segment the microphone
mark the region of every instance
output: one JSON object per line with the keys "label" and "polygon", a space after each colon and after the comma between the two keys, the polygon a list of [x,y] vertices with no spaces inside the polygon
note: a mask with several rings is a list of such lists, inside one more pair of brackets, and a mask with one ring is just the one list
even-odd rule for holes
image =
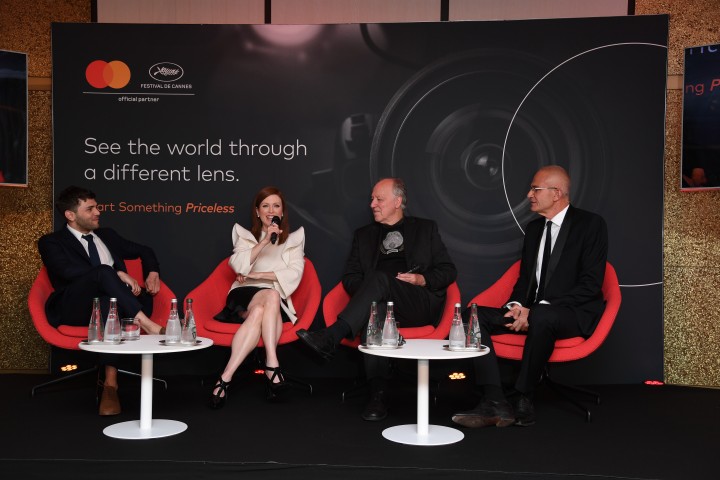
{"label": "microphone", "polygon": [[[273,245],[277,242],[278,236],[279,235],[275,232],[271,234],[271,236],[270,240]],[[277,216],[273,216],[272,221],[271,219],[271,224],[280,225],[281,221],[281,219]]]}

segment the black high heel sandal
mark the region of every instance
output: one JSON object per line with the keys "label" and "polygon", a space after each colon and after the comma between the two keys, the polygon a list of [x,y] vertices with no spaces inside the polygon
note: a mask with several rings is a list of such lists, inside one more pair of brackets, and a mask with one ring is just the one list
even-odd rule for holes
{"label": "black high heel sandal", "polygon": [[[280,393],[288,387],[288,384],[285,380],[284,376],[280,367],[272,367],[264,366],[264,370],[274,372],[270,378],[265,373],[264,376],[266,383],[266,392],[267,400],[274,400],[278,395]],[[278,382],[274,382],[277,377]]]}
{"label": "black high heel sandal", "polygon": [[[208,402],[208,407],[216,410],[221,408],[224,406],[226,399],[228,395],[228,389],[231,383],[232,382],[226,382],[220,377],[215,384],[211,392],[210,398]],[[217,392],[214,391],[217,389]]]}

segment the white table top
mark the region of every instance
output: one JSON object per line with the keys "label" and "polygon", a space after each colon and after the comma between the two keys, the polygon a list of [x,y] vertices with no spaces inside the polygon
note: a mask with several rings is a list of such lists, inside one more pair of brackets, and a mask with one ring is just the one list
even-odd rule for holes
{"label": "white table top", "polygon": [[450,342],[447,340],[423,339],[407,339],[406,344],[400,347],[392,349],[382,348],[370,348],[360,345],[359,350],[366,354],[395,358],[431,360],[444,360],[470,358],[484,355],[489,352],[489,348],[483,345],[480,351],[451,351],[443,347]]}
{"label": "white table top", "polygon": [[183,352],[195,349],[201,349],[209,347],[213,345],[213,340],[205,337],[196,337],[199,342],[194,345],[186,345],[180,344],[164,345],[165,335],[140,335],[139,340],[124,341],[119,344],[93,343],[80,342],[79,347],[82,350],[101,353],[130,354],[158,354]]}

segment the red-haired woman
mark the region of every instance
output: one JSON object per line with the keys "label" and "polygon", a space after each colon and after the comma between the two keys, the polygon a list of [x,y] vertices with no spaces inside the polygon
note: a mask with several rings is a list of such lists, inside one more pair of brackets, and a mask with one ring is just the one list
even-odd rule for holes
{"label": "red-haired woman", "polygon": [[233,252],[228,263],[238,276],[228,294],[225,308],[215,318],[222,321],[240,324],[232,340],[230,358],[223,372],[214,385],[208,405],[214,409],[222,408],[228,395],[228,388],[236,370],[262,338],[265,347],[266,359],[265,373],[268,397],[271,398],[286,385],[276,353],[277,343],[281,335],[283,322],[295,322],[297,318],[290,297],[300,283],[304,267],[304,231],[301,227],[291,233],[284,196],[279,189],[269,186],[263,188],[256,194],[252,209],[252,226],[250,232],[236,223],[232,230]]}

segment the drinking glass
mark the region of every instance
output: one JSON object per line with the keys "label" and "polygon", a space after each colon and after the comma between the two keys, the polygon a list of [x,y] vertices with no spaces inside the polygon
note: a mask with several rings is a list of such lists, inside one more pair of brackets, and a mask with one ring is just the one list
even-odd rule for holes
{"label": "drinking glass", "polygon": [[121,321],[121,338],[127,340],[135,340],[139,339],[140,333],[140,326],[134,323],[134,318],[122,318]]}

